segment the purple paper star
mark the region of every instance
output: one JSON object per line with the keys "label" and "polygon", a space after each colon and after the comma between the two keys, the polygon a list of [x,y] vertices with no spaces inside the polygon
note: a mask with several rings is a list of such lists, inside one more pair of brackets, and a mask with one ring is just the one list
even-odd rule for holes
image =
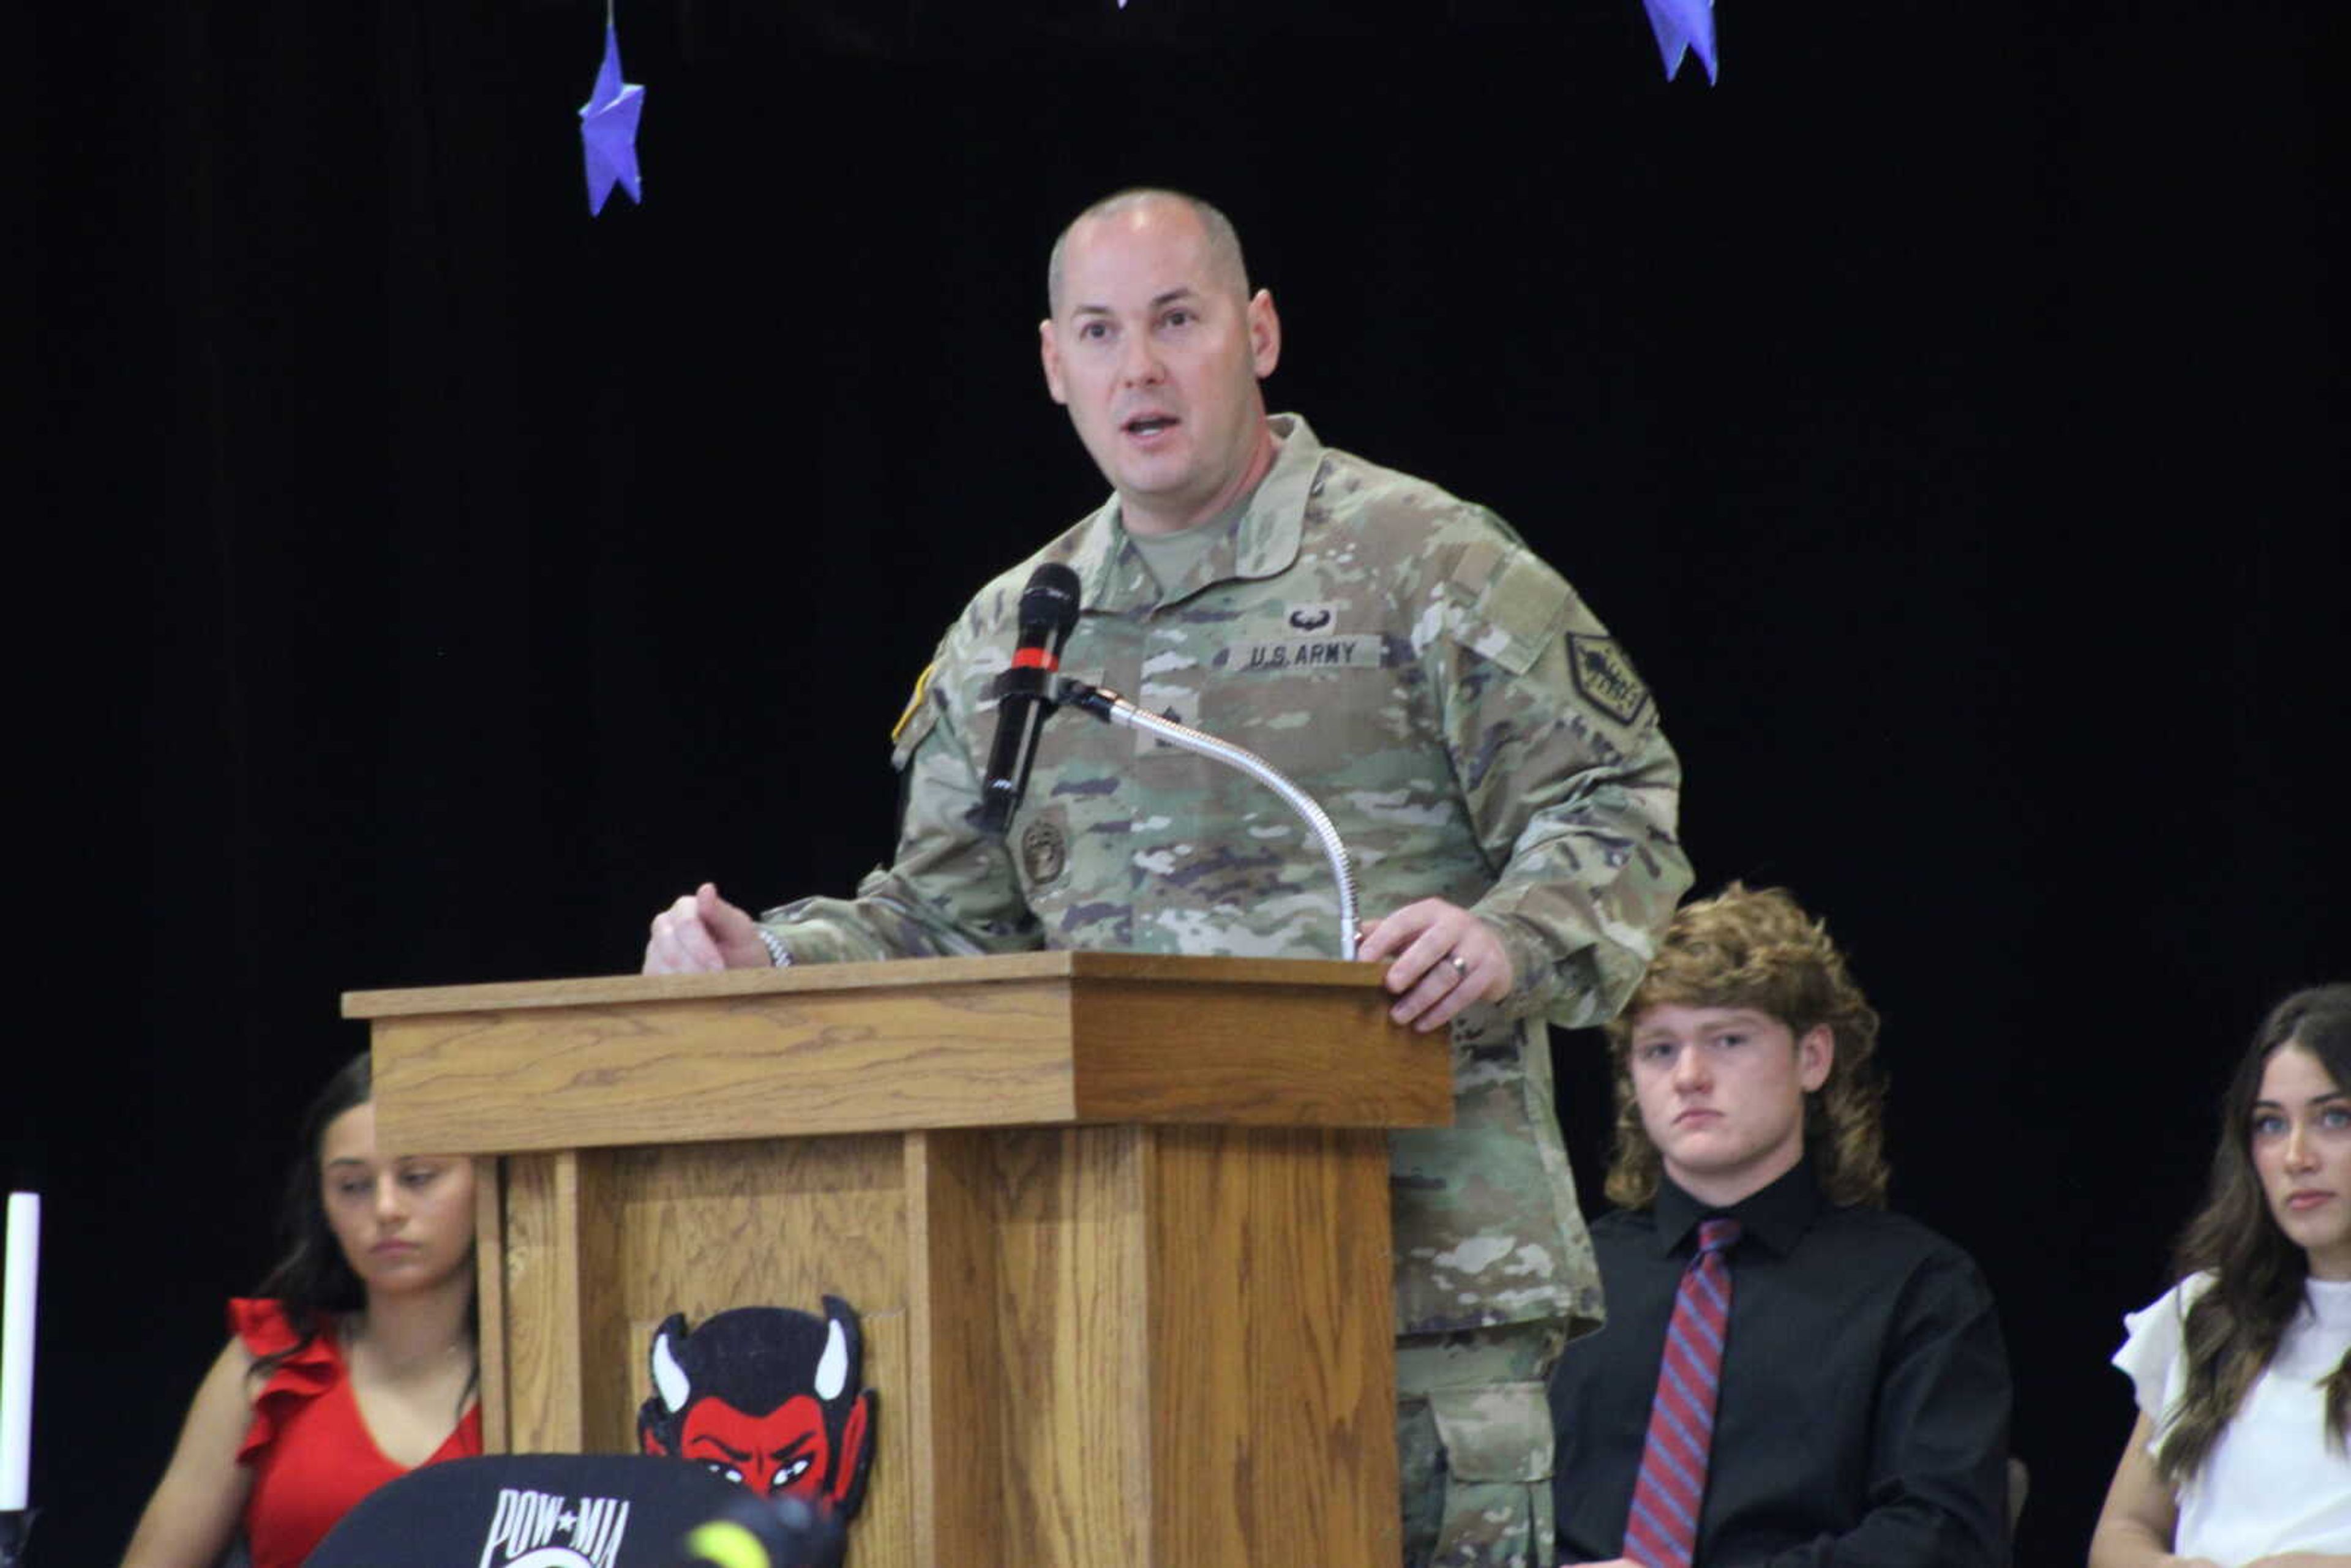
{"label": "purple paper star", "polygon": [[1687,52],[1695,52],[1704,67],[1710,85],[1717,81],[1716,37],[1711,0],[1644,0],[1645,7],[1657,41],[1668,81],[1676,77]]}
{"label": "purple paper star", "polygon": [[642,203],[641,181],[633,143],[643,107],[643,87],[622,82],[616,27],[608,21],[606,49],[590,100],[579,109],[590,215],[599,214],[617,182],[635,202]]}

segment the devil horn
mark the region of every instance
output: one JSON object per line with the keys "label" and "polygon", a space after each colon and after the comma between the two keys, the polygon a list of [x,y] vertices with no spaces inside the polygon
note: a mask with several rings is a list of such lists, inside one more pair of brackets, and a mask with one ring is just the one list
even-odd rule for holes
{"label": "devil horn", "polygon": [[825,1348],[815,1371],[814,1392],[820,1401],[830,1403],[839,1398],[846,1385],[848,1374],[848,1349],[841,1324],[837,1321],[829,1321]]}
{"label": "devil horn", "polygon": [[677,1362],[672,1350],[670,1332],[666,1323],[655,1335],[651,1354],[651,1369],[655,1386],[668,1412],[674,1416],[684,1410],[691,1396],[691,1381]]}

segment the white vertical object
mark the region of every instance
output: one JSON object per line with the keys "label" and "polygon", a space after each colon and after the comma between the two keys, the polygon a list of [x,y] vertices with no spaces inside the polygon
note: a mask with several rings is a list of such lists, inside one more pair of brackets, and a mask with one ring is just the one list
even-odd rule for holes
{"label": "white vertical object", "polygon": [[0,1318],[0,1511],[22,1511],[27,1509],[40,1206],[39,1196],[32,1193],[12,1193],[8,1198],[5,1280],[5,1318]]}

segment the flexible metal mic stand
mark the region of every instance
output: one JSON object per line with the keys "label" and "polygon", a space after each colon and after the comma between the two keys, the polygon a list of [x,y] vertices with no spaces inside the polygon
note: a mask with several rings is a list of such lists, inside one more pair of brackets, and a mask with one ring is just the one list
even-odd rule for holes
{"label": "flexible metal mic stand", "polygon": [[1249,775],[1280,796],[1308,826],[1328,860],[1337,888],[1341,957],[1351,962],[1357,956],[1358,895],[1350,859],[1332,822],[1317,801],[1256,755],[1240,747],[1140,708],[1113,689],[1094,686],[1072,677],[1059,676],[1047,700],[1056,706],[1071,706],[1106,723],[1139,729],[1186,750],[1217,760]]}

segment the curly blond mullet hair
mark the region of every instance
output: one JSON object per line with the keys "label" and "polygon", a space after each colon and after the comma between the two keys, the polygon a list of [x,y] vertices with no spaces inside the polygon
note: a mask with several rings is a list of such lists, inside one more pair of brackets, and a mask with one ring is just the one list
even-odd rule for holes
{"label": "curly blond mullet hair", "polygon": [[1823,921],[1813,919],[1783,889],[1750,890],[1735,881],[1716,897],[1687,904],[1675,914],[1651,966],[1619,1015],[1605,1026],[1614,1070],[1616,1112],[1614,1151],[1604,1191],[1618,1206],[1644,1209],[1654,1203],[1662,1174],[1661,1157],[1643,1124],[1631,1078],[1629,1045],[1637,1019],[1652,1008],[1668,1006],[1750,1008],[1776,1019],[1800,1039],[1816,1026],[1828,1026],[1835,1042],[1831,1070],[1821,1088],[1805,1095],[1804,1147],[1823,1195],[1834,1204],[1884,1207],[1889,1174],[1883,1150],[1884,1076],[1873,1060],[1880,1020],[1851,977]]}

